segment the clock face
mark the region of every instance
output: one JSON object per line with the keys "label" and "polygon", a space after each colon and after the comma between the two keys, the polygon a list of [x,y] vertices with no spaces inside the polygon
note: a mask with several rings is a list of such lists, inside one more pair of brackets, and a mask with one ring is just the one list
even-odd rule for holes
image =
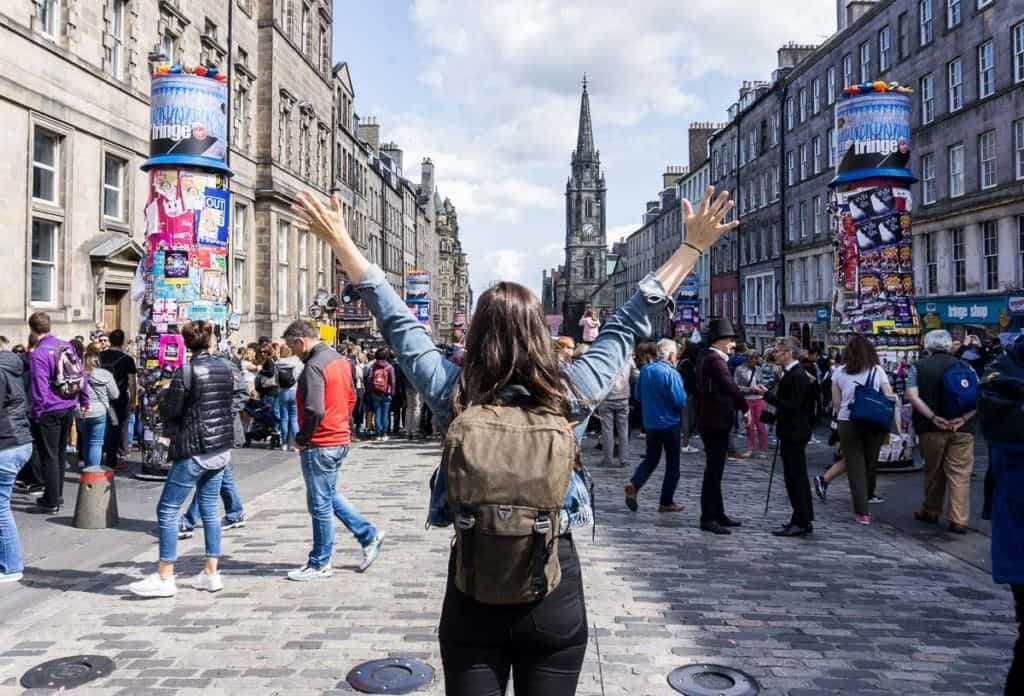
{"label": "clock face", "polygon": [[585,237],[591,237],[594,233],[594,225],[592,224],[588,223],[583,226],[583,233]]}

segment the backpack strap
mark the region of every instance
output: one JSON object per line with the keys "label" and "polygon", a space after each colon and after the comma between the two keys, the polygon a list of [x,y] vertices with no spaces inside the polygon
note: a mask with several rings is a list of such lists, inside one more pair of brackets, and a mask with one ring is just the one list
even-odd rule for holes
{"label": "backpack strap", "polygon": [[475,517],[468,506],[462,506],[456,516],[455,522],[462,538],[462,542],[460,551],[461,569],[468,590],[472,595],[475,579],[474,556],[474,537]]}
{"label": "backpack strap", "polygon": [[549,544],[546,539],[552,527],[551,516],[548,512],[540,512],[534,522],[531,566],[532,564],[532,580],[533,588],[537,595],[538,599],[546,595],[548,591],[548,583],[545,569],[551,554],[553,541]]}

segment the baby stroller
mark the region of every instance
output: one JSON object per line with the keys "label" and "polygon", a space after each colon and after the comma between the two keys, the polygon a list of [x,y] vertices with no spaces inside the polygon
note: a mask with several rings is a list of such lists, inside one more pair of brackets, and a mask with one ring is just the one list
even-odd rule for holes
{"label": "baby stroller", "polygon": [[242,410],[252,419],[245,433],[245,444],[250,447],[253,441],[262,442],[269,440],[270,446],[275,449],[280,448],[281,441],[279,432],[275,426],[275,417],[272,406],[260,399],[249,399]]}

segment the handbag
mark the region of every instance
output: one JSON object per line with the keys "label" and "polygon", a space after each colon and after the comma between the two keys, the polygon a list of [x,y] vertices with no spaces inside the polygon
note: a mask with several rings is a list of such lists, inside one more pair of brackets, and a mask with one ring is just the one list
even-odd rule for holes
{"label": "handbag", "polygon": [[895,416],[896,401],[885,394],[875,386],[875,366],[865,382],[856,386],[850,410],[850,420],[857,423],[863,427],[880,432],[886,433],[890,432]]}

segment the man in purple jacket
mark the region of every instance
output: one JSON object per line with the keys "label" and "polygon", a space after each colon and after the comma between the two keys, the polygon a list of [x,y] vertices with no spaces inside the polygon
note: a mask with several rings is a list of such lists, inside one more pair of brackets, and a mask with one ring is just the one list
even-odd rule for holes
{"label": "man in purple jacket", "polygon": [[[83,379],[77,396],[65,399],[55,390],[54,381],[62,350],[68,344],[50,334],[51,324],[49,314],[36,312],[29,317],[29,329],[39,342],[29,358],[31,415],[35,441],[44,474],[44,495],[36,502],[41,511],[50,514],[56,514],[63,503],[62,495],[68,442],[76,405],[80,405],[83,412],[87,412],[89,407],[88,388],[87,380]],[[81,374],[81,361],[76,357]]]}

